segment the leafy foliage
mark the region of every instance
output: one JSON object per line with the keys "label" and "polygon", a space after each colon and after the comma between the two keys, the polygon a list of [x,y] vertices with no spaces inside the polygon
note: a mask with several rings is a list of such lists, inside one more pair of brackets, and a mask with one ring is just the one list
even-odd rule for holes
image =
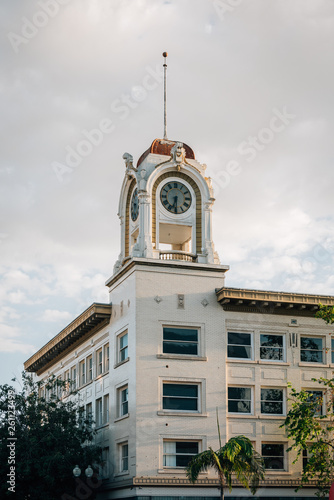
{"label": "leafy foliage", "polygon": [[315,316],[322,319],[328,324],[333,324],[334,322],[334,306],[325,306],[321,304],[319,304],[319,312],[318,310]]}
{"label": "leafy foliage", "polygon": [[251,442],[247,437],[241,435],[232,438],[216,452],[211,448],[195,456],[188,465],[186,472],[189,479],[193,484],[196,481],[200,473],[204,471],[209,467],[213,467],[217,472],[220,480],[221,498],[224,499],[224,487],[227,486],[231,492],[232,488],[232,477],[235,476],[245,488],[249,489],[254,495],[259,485],[259,481],[264,478],[264,463],[261,455],[255,451]]}
{"label": "leafy foliage", "polygon": [[[289,399],[291,406],[284,423],[281,427],[285,426],[287,431],[288,437],[293,439],[293,445],[286,451],[297,450],[297,456],[293,463],[295,463],[303,453],[305,449],[309,457],[302,471],[301,483],[297,490],[301,488],[311,480],[316,480],[317,488],[317,496],[322,498],[327,496],[332,482],[334,478],[334,442],[333,438],[334,424],[334,414],[333,410],[334,398],[334,379],[319,378],[321,379],[311,379],[315,382],[318,382],[322,391],[322,396],[303,390],[298,392],[289,384],[291,391]],[[319,408],[325,407],[326,410],[322,416]]]}
{"label": "leafy foliage", "polygon": [[57,396],[64,388],[64,382],[51,378],[45,387],[49,394],[48,399],[39,395],[41,382],[33,382],[31,377],[23,372],[23,387],[20,393],[13,387],[7,384],[0,386],[0,462],[1,476],[7,479],[10,467],[9,461],[10,453],[8,444],[15,437],[15,452],[11,454],[15,471],[15,494],[8,490],[9,485],[6,481],[2,481],[0,487],[0,498],[8,498],[42,500],[59,500],[64,494],[66,498],[74,498],[76,486],[72,471],[76,464],[91,465],[100,463],[101,450],[97,447],[92,445],[94,431],[90,422],[84,418],[74,398],[61,398]]}

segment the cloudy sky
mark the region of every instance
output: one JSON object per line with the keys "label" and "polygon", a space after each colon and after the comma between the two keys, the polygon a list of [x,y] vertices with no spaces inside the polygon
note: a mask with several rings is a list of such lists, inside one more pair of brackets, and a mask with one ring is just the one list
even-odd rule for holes
{"label": "cloudy sky", "polygon": [[124,173],[123,152],[130,152],[136,160],[155,138],[163,136],[162,51],[168,51],[168,138],[190,144],[199,162],[206,163],[215,188],[214,241],[222,262],[230,265],[226,286],[334,295],[333,255],[334,251],[333,153],[334,25],[334,2],[330,0],[32,0],[5,1],[0,4],[1,42],[1,153],[0,176],[0,384],[21,373],[23,362],[94,301],[108,302],[105,280],[110,277],[119,252],[118,196]]}

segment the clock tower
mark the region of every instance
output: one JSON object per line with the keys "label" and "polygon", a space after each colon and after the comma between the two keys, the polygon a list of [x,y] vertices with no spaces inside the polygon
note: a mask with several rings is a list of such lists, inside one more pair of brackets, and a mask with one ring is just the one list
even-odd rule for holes
{"label": "clock tower", "polygon": [[135,167],[132,155],[124,153],[123,158],[125,162],[125,176],[121,190],[118,214],[121,222],[121,252],[114,268],[114,273],[118,272],[129,259],[136,258],[195,262],[203,264],[220,264],[218,256],[214,249],[212,238],[212,208],[214,201],[211,179],[205,176],[206,165],[198,162],[192,149],[184,143],[163,139],[155,139],[150,146],[141,156]]}

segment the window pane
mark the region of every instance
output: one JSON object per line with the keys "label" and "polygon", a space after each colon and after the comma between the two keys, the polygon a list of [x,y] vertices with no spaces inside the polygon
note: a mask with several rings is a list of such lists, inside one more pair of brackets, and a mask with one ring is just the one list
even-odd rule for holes
{"label": "window pane", "polygon": [[251,359],[251,347],[237,346],[228,346],[228,357],[231,358],[238,358]]}
{"label": "window pane", "polygon": [[170,354],[180,354],[197,355],[198,353],[198,348],[197,344],[193,343],[173,342],[163,342],[163,353]]}
{"label": "window pane", "polygon": [[284,470],[284,445],[278,444],[262,444],[262,454],[264,461],[266,469],[277,470]]}
{"label": "window pane", "polygon": [[322,351],[318,351],[302,350],[301,353],[301,361],[307,362],[311,362],[322,363],[322,359],[323,359],[322,355]]}
{"label": "window pane", "polygon": [[240,400],[241,399],[245,399],[250,400],[251,398],[251,388],[243,388],[233,387],[229,387],[228,390],[228,399],[236,399]]}
{"label": "window pane", "polygon": [[239,401],[229,400],[228,403],[228,412],[235,413],[251,413],[251,401]]}
{"label": "window pane", "polygon": [[322,340],[321,338],[301,337],[301,347],[302,349],[321,350],[322,348]]}
{"label": "window pane", "polygon": [[197,398],[198,391],[198,387],[197,385],[179,384],[164,384],[163,387],[163,395],[166,396],[188,397],[193,397]]}
{"label": "window pane", "polygon": [[228,344],[234,344],[247,345],[251,346],[251,334],[245,333],[239,333],[229,332],[228,335]]}
{"label": "window pane", "polygon": [[128,345],[128,334],[123,335],[120,339],[120,347],[121,349]]}
{"label": "window pane", "polygon": [[182,398],[164,397],[163,400],[163,409],[171,409],[180,410],[193,411],[197,411],[197,399],[193,399],[189,398],[186,399]]}
{"label": "window pane", "polygon": [[186,467],[191,459],[194,455],[198,454],[199,448],[198,442],[187,442],[179,441],[181,442],[164,441],[163,452],[163,467]]}
{"label": "window pane", "polygon": [[283,347],[283,336],[281,335],[267,335],[261,334],[260,339],[261,346],[279,347]]}
{"label": "window pane", "polygon": [[198,340],[198,331],[194,329],[192,329],[172,328],[168,327],[169,328],[163,328],[163,340],[189,341],[193,341],[197,342]]}

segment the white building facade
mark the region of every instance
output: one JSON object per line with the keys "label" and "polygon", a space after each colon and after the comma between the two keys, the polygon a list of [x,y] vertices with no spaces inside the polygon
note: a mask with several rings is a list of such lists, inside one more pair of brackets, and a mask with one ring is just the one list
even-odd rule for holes
{"label": "white building facade", "polygon": [[[188,483],[184,468],[192,456],[210,447],[218,449],[216,411],[218,407],[222,440],[242,434],[250,438],[256,449],[265,459],[267,474],[256,495],[263,500],[271,498],[316,498],[313,486],[295,494],[302,468],[302,461],[293,465],[294,452],[287,453],[288,443],[282,424],[288,408],[288,381],[298,389],[320,390],[312,378],[331,377],[334,365],[334,346],[328,325],[314,316],[319,304],[333,305],[334,297],[227,288],[224,281],[228,266],[220,264],[213,242],[211,220],[214,199],[210,179],[205,177],[205,166],[197,162],[191,148],[183,143],[156,139],[134,167],[132,156],[124,153],[126,169],[120,197],[121,251],[112,276],[106,283],[110,292],[110,304],[93,304],[25,363],[25,369],[36,373],[39,379],[46,379],[52,374],[63,379],[75,380],[80,404],[94,418],[98,432],[96,441],[102,446],[105,462],[102,487],[99,495],[100,499],[177,500],[213,499],[218,497],[218,480],[213,471],[201,474],[195,486]],[[228,498],[242,498],[252,495],[236,484]]]}

